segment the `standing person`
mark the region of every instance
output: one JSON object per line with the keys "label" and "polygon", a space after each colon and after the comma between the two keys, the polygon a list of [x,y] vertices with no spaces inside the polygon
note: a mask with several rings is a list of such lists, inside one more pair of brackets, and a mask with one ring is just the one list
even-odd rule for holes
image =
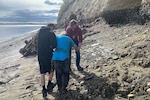
{"label": "standing person", "polygon": [[[69,24],[71,24],[67,27],[66,32],[67,32],[67,36],[69,36],[74,42],[78,47],[79,50],[76,52],[76,66],[78,70],[79,71],[83,71],[83,69],[80,65],[80,50],[82,42],[82,32],[81,28],[77,25],[77,21],[75,20],[71,20]],[[70,68],[71,66],[71,48],[70,51],[70,60],[69,58],[70,62]],[[71,72],[71,67],[70,70]]]}
{"label": "standing person", "polygon": [[[49,91],[50,87],[52,87],[53,84],[51,82],[53,75],[53,71],[51,74],[51,60],[53,52],[53,50],[56,46],[56,37],[54,32],[53,31],[55,27],[54,24],[49,24],[45,27],[42,27],[39,32],[38,35],[37,39],[38,41],[38,47],[37,45],[38,49],[37,47],[38,51],[38,59],[40,70],[40,78],[41,84],[43,88],[42,90],[42,94],[44,98],[47,96],[47,91],[48,88]],[[48,73],[48,81],[47,89],[46,88],[45,85],[45,74]]]}
{"label": "standing person", "polygon": [[66,87],[68,86],[69,78],[69,76],[70,72],[69,74],[70,69],[69,60],[70,56],[69,51],[73,46],[77,52],[78,48],[77,47],[75,44],[72,39],[67,36],[63,35],[59,36],[57,36],[57,45],[56,50],[55,50],[53,55],[52,60],[54,60],[54,64],[56,73],[56,77],[58,88],[58,92],[60,92],[62,94],[66,93],[67,91]]}
{"label": "standing person", "polygon": [[83,27],[84,23],[84,20],[85,16],[81,13],[83,12],[79,12],[78,19],[80,27]]}
{"label": "standing person", "polygon": [[76,16],[72,11],[69,18],[71,22],[72,19],[77,20],[77,17]]}

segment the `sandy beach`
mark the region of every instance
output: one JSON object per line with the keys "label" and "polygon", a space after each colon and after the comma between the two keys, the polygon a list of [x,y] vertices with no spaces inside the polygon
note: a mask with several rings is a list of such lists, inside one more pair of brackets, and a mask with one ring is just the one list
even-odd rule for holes
{"label": "sandy beach", "polygon": [[[63,100],[110,100],[108,97],[114,97],[111,100],[128,100],[127,94],[135,94],[133,100],[149,100],[150,96],[148,92],[145,91],[149,88],[146,84],[150,82],[150,66],[149,62],[150,52],[150,27],[147,25],[128,25],[116,27],[111,27],[103,22],[96,23],[96,25],[89,29],[87,29],[87,33],[83,36],[84,39],[81,50],[81,65],[84,69],[84,72],[78,72],[75,66],[75,58],[72,54],[72,62],[73,74],[70,75],[70,79],[68,89],[69,90],[67,94],[63,96],[57,96],[57,86],[54,88],[53,93],[48,95],[48,100],[61,100],[64,98],[68,98]],[[0,44],[0,100],[42,100],[41,89],[39,79],[39,68],[37,58],[37,56],[23,57],[19,52],[20,48],[25,47],[24,40],[28,40],[32,38],[32,36],[37,32],[32,32],[19,37],[13,38]],[[117,84],[118,86],[115,91],[110,92],[105,90],[111,90],[109,87],[113,84]],[[59,34],[63,29],[56,30],[56,34]],[[102,88],[102,87],[106,88],[100,92],[96,89]],[[102,84],[107,84],[108,87],[104,87]],[[126,71],[128,73],[126,78],[123,77],[126,75]],[[144,87],[143,91],[139,90]],[[143,63],[139,62],[143,60]],[[56,81],[54,76],[54,81]]]}

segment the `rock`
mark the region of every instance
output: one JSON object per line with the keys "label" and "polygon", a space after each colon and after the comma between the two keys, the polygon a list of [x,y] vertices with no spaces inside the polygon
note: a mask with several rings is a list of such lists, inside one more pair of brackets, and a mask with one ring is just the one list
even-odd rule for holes
{"label": "rock", "polygon": [[129,95],[129,90],[125,88],[121,88],[117,90],[117,93],[120,94],[121,97],[127,97],[128,93]]}
{"label": "rock", "polygon": [[83,80],[82,82],[81,80],[80,85],[83,86],[85,82]]}
{"label": "rock", "polygon": [[134,60],[134,58],[131,62],[132,64],[143,67],[144,68],[149,68],[150,66],[150,61],[149,60],[145,58],[140,58],[142,59],[138,59]]}
{"label": "rock", "polygon": [[1,94],[7,91],[7,88],[1,87],[0,88],[0,94]]}
{"label": "rock", "polygon": [[97,69],[101,67],[98,65],[94,68]]}
{"label": "rock", "polygon": [[150,94],[150,88],[145,91],[149,94]]}
{"label": "rock", "polygon": [[131,57],[133,59],[137,58],[138,57],[138,53],[136,52],[132,54]]}
{"label": "rock", "polygon": [[150,87],[150,82],[149,83],[148,81],[147,86]]}
{"label": "rock", "polygon": [[80,93],[85,94],[89,93],[88,92],[88,90],[86,89],[81,91],[80,92]]}
{"label": "rock", "polygon": [[134,98],[136,96],[133,94],[128,94],[128,99]]}
{"label": "rock", "polygon": [[108,85],[105,85],[102,90],[101,95],[103,98],[109,98],[113,97],[115,93],[112,87]]}
{"label": "rock", "polygon": [[121,57],[125,57],[129,54],[128,53],[125,53],[121,54]]}
{"label": "rock", "polygon": [[127,74],[123,74],[122,79],[122,81],[126,81],[128,79],[128,75]]}
{"label": "rock", "polygon": [[126,82],[131,83],[133,80],[130,76],[126,81]]}
{"label": "rock", "polygon": [[142,65],[143,68],[149,68],[150,66],[150,61],[147,60],[143,62]]}
{"label": "rock", "polygon": [[119,85],[117,81],[113,81],[112,80],[111,85],[116,92],[119,87]]}
{"label": "rock", "polygon": [[120,58],[117,56],[113,56],[112,59],[114,60],[118,60]]}
{"label": "rock", "polygon": [[0,81],[0,85],[5,84],[7,83],[5,82]]}

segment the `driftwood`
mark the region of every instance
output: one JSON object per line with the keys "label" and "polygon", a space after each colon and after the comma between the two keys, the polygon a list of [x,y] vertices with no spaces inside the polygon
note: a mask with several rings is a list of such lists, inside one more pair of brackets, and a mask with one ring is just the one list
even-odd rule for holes
{"label": "driftwood", "polygon": [[33,37],[32,38],[32,39],[28,41],[28,40],[23,41],[25,42],[25,46],[18,51],[23,55],[23,57],[31,56],[32,55],[36,55],[37,53],[37,34]]}

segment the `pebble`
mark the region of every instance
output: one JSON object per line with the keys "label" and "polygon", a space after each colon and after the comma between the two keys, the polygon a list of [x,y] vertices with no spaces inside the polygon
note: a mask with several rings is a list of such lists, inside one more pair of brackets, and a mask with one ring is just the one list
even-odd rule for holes
{"label": "pebble", "polygon": [[117,56],[113,56],[112,59],[114,60],[118,60],[120,58]]}
{"label": "pebble", "polygon": [[150,87],[150,82],[149,83],[148,81],[147,86]]}
{"label": "pebble", "polygon": [[147,93],[150,94],[150,87],[148,90],[147,88]]}
{"label": "pebble", "polygon": [[135,95],[133,94],[128,94],[128,99],[133,98],[134,98]]}
{"label": "pebble", "polygon": [[83,81],[80,82],[81,86],[83,86],[85,82]]}

